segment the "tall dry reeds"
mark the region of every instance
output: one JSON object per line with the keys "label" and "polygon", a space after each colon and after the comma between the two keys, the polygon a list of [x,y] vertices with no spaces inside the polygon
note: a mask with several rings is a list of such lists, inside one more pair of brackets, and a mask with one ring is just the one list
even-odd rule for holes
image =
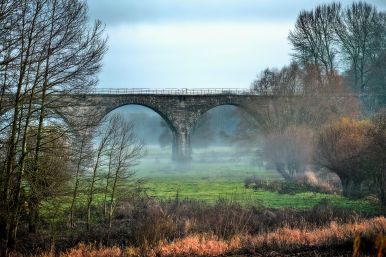
{"label": "tall dry reeds", "polygon": [[[328,249],[332,255],[335,249],[345,245],[347,255],[351,255],[354,238],[359,234],[364,242],[372,242],[367,250],[375,251],[373,243],[379,234],[385,233],[386,229],[386,218],[382,217],[377,217],[371,219],[355,222],[340,224],[336,222],[332,222],[327,226],[316,229],[300,229],[287,227],[283,227],[271,232],[261,233],[257,235],[243,234],[234,236],[227,240],[222,239],[215,235],[203,234],[191,235],[171,241],[162,241],[152,247],[136,247],[120,248],[115,246],[111,247],[97,247],[92,245],[82,244],[68,250],[55,255],[52,251],[34,256],[38,257],[52,257],[56,256],[65,257],[135,257],[139,256],[156,257],[201,256],[222,256],[240,253],[247,254],[262,254],[273,251],[277,253],[295,252],[299,250],[316,252],[320,249]],[[14,254],[12,257],[18,257],[23,255]]]}
{"label": "tall dry reeds", "polygon": [[229,240],[221,240],[214,236],[200,236],[196,235],[177,240],[170,243],[161,243],[156,249],[157,256],[217,256],[231,253],[237,251],[252,253],[260,253],[274,250],[278,252],[310,247],[315,250],[321,247],[331,247],[332,253],[334,248],[340,245],[352,244],[356,235],[361,235],[369,242],[373,242],[378,234],[386,231],[386,219],[383,217],[379,217],[356,223],[339,224],[335,222],[331,222],[329,226],[313,230],[304,230],[284,227],[272,232],[264,233],[257,235],[242,235],[236,236]]}

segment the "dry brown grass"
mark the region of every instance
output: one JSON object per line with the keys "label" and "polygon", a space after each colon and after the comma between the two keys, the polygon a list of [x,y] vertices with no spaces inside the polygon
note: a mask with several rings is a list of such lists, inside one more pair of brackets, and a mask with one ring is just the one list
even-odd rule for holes
{"label": "dry brown grass", "polygon": [[[98,248],[91,245],[81,244],[65,252],[59,254],[60,257],[131,257],[143,256],[154,257],[158,256],[163,257],[190,256],[222,256],[234,253],[242,250],[249,253],[260,253],[266,251],[283,251],[294,250],[307,247],[311,247],[316,250],[319,247],[333,247],[346,244],[352,244],[355,237],[358,234],[370,240],[375,240],[376,236],[386,231],[386,218],[382,217],[378,217],[358,222],[340,224],[333,222],[327,227],[312,230],[306,229],[295,229],[287,227],[280,228],[275,231],[256,235],[242,235],[236,236],[228,240],[223,240],[216,236],[212,235],[192,235],[170,242],[162,241],[157,246],[150,248],[130,248],[122,249],[118,247],[106,247]],[[37,257],[52,257],[55,255],[49,252],[38,255]]]}
{"label": "dry brown grass", "polygon": [[352,241],[356,234],[361,234],[369,238],[375,238],[377,234],[386,230],[386,219],[383,217],[378,217],[360,223],[344,224],[339,224],[332,222],[328,227],[310,231],[304,230],[283,228],[271,233],[266,234],[253,237],[247,237],[243,240],[246,240],[245,245],[250,245],[257,248],[265,245],[269,245],[275,248],[287,248],[299,246],[320,246],[337,245]]}
{"label": "dry brown grass", "polygon": [[114,257],[129,256],[120,248],[115,246],[113,247],[104,247],[98,248],[90,244],[85,244],[81,243],[76,247],[72,248],[65,252],[59,254],[55,254],[55,251],[52,249],[46,252],[43,252],[37,255],[23,255],[19,253],[11,253],[9,257],[21,257],[25,256],[34,257],[58,257],[56,256],[63,257]]}
{"label": "dry brown grass", "polygon": [[327,227],[321,229],[309,230],[292,229],[285,227],[272,232],[255,236],[245,235],[238,236],[226,241],[219,240],[213,236],[189,236],[185,238],[177,240],[171,243],[162,243],[155,249],[159,256],[215,256],[222,255],[233,252],[237,250],[244,249],[250,252],[255,252],[262,248],[269,250],[284,250],[295,249],[301,247],[313,247],[334,246],[352,242],[356,234],[360,234],[371,239],[375,238],[377,234],[386,230],[386,220],[383,216],[358,223],[344,224],[338,224],[333,222]]}
{"label": "dry brown grass", "polygon": [[90,245],[80,244],[78,247],[70,249],[68,252],[60,254],[60,257],[118,257],[123,256],[123,251],[118,247],[114,247],[95,249],[94,247]]}
{"label": "dry brown grass", "polygon": [[162,243],[155,249],[159,256],[187,256],[191,255],[208,256],[217,256],[221,255],[225,253],[234,247],[239,247],[239,242],[231,246],[232,239],[230,242],[221,240],[214,236],[193,235],[170,243]]}

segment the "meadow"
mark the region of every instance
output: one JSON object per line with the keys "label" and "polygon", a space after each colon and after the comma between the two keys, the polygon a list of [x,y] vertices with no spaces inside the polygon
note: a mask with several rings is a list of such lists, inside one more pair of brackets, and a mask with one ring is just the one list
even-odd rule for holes
{"label": "meadow", "polygon": [[322,201],[327,201],[334,206],[369,213],[380,211],[378,206],[366,200],[351,200],[336,194],[326,194],[311,192],[304,192],[292,194],[286,194],[261,190],[256,190],[244,187],[244,179],[251,177],[269,181],[282,180],[281,176],[274,170],[268,169],[260,162],[255,160],[251,153],[242,156],[230,147],[214,147],[199,149],[193,149],[193,160],[189,165],[174,164],[170,161],[171,149],[148,146],[147,154],[136,168],[136,176],[145,180],[149,195],[160,200],[187,199],[214,203],[220,199],[248,205],[270,208],[284,208],[289,207],[297,209],[310,209]]}
{"label": "meadow", "polygon": [[[353,243],[360,233],[361,246],[368,256],[375,256],[373,242],[386,226],[386,221],[383,216],[384,211],[380,206],[365,199],[351,200],[336,194],[308,192],[294,193],[283,193],[245,188],[244,180],[249,177],[270,181],[284,181],[276,171],[266,167],[250,155],[238,155],[233,149],[225,147],[213,147],[205,149],[194,149],[193,160],[190,164],[177,164],[170,161],[171,155],[171,148],[148,147],[147,153],[135,168],[135,176],[145,180],[145,187],[150,198],[131,202],[121,203],[118,207],[114,222],[115,226],[110,234],[99,217],[95,219],[94,225],[90,231],[83,230],[81,239],[71,236],[61,242],[56,240],[56,250],[45,252],[37,256],[55,256],[59,250],[61,256],[112,256],[165,256],[293,256],[294,252],[298,256],[352,256]],[[102,203],[102,195],[97,195],[95,209]],[[77,229],[82,231],[82,224],[78,222]]]}

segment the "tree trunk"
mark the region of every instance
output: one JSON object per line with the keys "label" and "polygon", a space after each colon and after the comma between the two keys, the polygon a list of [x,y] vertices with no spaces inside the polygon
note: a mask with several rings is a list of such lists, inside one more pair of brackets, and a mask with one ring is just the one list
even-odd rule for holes
{"label": "tree trunk", "polygon": [[275,163],[276,169],[279,174],[280,174],[285,180],[290,181],[294,179],[286,172],[283,164],[279,163]]}
{"label": "tree trunk", "polygon": [[86,219],[87,230],[91,229],[90,228],[91,222],[91,208],[93,200],[94,192],[94,187],[96,182],[97,176],[97,171],[99,167],[100,162],[107,138],[103,138],[105,139],[102,139],[101,145],[99,146],[96,160],[95,165],[94,164],[92,175],[90,189],[88,197],[87,206],[87,221]]}
{"label": "tree trunk", "polygon": [[[36,183],[35,179],[39,169],[39,157],[41,149],[42,133],[45,117],[46,119],[46,111],[45,107],[47,98],[47,91],[49,87],[50,60],[51,54],[51,47],[53,35],[54,26],[55,22],[54,20],[56,9],[56,0],[53,0],[53,7],[51,15],[51,24],[50,33],[47,44],[47,54],[45,62],[45,68],[44,79],[42,89],[41,102],[38,127],[36,138],[37,136],[36,142],[34,163],[33,167],[32,182],[32,186]],[[32,189],[32,194],[29,201],[30,213],[30,222],[29,226],[31,234],[36,232],[36,223],[38,218],[39,212],[38,208],[39,202],[38,197],[34,194]]]}
{"label": "tree trunk", "polygon": [[[14,106],[14,111],[9,149],[7,160],[6,175],[10,176],[16,167],[17,150],[18,138],[20,134],[21,123],[19,119],[21,115],[23,98],[22,93],[22,88],[26,75],[27,67],[31,61],[30,59],[32,40],[33,40],[32,36],[34,29],[36,18],[38,14],[38,10],[35,11],[31,27],[29,31],[24,30],[26,25],[25,14],[23,15],[21,44],[23,49],[26,43],[26,51],[25,55],[21,54],[20,61],[20,68],[15,101]],[[16,178],[14,181],[12,196],[10,199],[7,239],[7,248],[12,250],[15,247],[18,218],[20,205],[20,195],[22,183],[22,170],[19,169],[16,173]],[[27,12],[26,1],[22,11]],[[28,42],[24,42],[24,33],[28,33],[26,37],[27,41]]]}
{"label": "tree trunk", "polygon": [[86,139],[84,135],[82,138],[80,147],[79,152],[79,157],[77,161],[77,166],[75,176],[75,182],[70,209],[70,227],[73,228],[74,226],[74,210],[77,196],[78,192],[79,183],[80,169],[83,159],[83,153],[85,145],[85,141]]}
{"label": "tree trunk", "polygon": [[386,171],[382,170],[381,169],[379,176],[379,199],[384,206],[386,206]]}
{"label": "tree trunk", "polygon": [[361,189],[360,191],[361,182],[356,180],[351,179],[353,178],[344,177],[340,177],[343,191],[343,196],[350,198],[357,198],[361,197]]}
{"label": "tree trunk", "polygon": [[108,218],[107,207],[107,197],[109,189],[110,184],[110,180],[112,168],[113,162],[112,164],[113,158],[113,151],[114,147],[112,146],[110,149],[109,157],[108,172],[106,179],[106,184],[104,192],[104,202],[103,206],[104,212],[104,218],[106,219]]}
{"label": "tree trunk", "polygon": [[97,171],[97,170],[99,166],[100,155],[98,153],[98,156],[93,170],[92,177],[89,194],[87,204],[87,221],[86,219],[87,230],[91,229],[90,228],[91,220],[91,208],[93,199],[94,191],[94,186],[96,181]]}
{"label": "tree trunk", "polygon": [[37,200],[36,202],[34,198],[29,201],[29,207],[31,211],[31,212],[29,216],[29,220],[28,225],[29,233],[34,234],[36,233],[36,231],[39,213],[38,204],[39,204]]}

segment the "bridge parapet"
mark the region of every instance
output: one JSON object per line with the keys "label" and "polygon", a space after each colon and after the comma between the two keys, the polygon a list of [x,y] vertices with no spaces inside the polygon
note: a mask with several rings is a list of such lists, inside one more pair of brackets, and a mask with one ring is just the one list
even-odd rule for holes
{"label": "bridge parapet", "polygon": [[284,97],[366,97],[366,94],[361,94],[346,92],[327,92],[323,93],[319,92],[300,92],[302,91],[294,92],[272,93],[268,92],[262,93],[250,88],[181,88],[93,88],[88,91],[84,92],[74,92],[73,95],[85,94],[96,95],[149,95],[192,96],[202,96],[209,95],[216,96],[220,95],[237,96],[241,96]]}
{"label": "bridge parapet", "polygon": [[196,88],[192,89],[186,88],[167,88],[163,89],[147,88],[95,88],[86,93],[88,94],[106,94],[119,95],[123,94],[138,95],[257,95],[255,91],[251,89],[233,88]]}

